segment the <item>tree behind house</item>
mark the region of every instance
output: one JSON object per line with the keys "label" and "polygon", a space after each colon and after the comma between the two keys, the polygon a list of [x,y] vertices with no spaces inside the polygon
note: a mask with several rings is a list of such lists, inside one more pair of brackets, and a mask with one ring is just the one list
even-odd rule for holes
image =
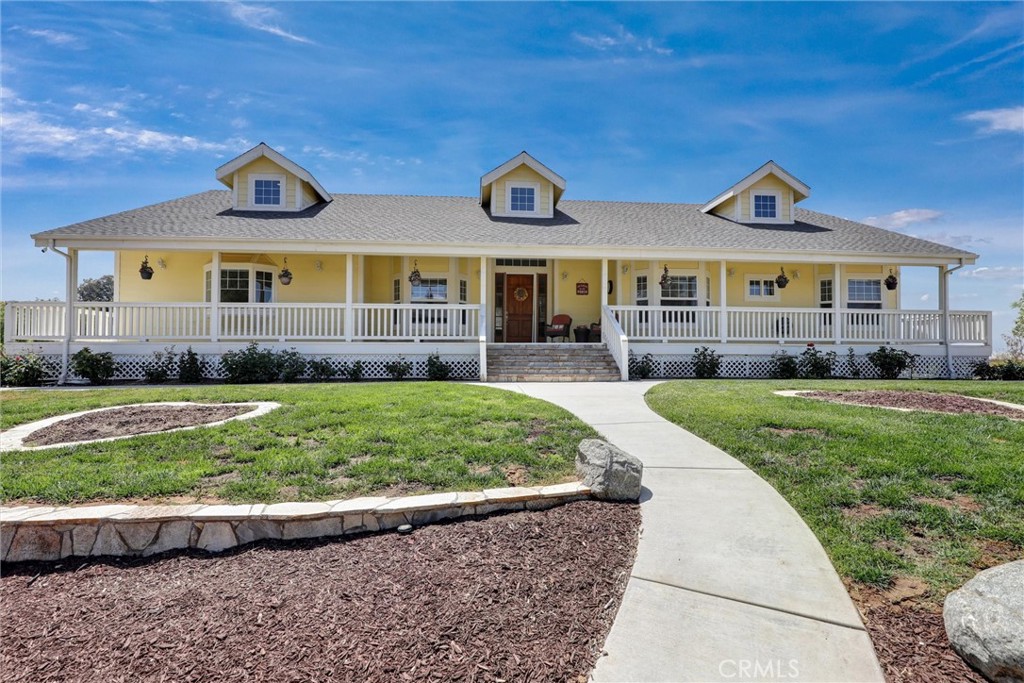
{"label": "tree behind house", "polygon": [[114,289],[114,284],[113,275],[109,274],[96,278],[87,278],[77,287],[77,300],[85,302],[108,302],[113,301]]}

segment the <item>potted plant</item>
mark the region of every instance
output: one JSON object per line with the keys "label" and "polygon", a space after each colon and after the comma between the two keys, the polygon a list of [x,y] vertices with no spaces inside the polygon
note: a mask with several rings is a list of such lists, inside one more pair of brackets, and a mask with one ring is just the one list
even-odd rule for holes
{"label": "potted plant", "polygon": [[589,342],[590,332],[590,328],[586,326],[581,325],[574,328],[575,340],[578,343],[585,343]]}

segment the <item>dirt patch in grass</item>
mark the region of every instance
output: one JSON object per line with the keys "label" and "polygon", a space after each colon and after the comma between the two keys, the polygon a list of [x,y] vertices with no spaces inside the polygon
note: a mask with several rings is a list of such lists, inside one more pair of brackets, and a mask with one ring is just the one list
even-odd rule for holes
{"label": "dirt patch in grass", "polygon": [[510,465],[502,468],[503,473],[507,484],[513,487],[526,485],[528,480],[528,472],[525,466],[519,465]]}
{"label": "dirt patch in grass", "polygon": [[526,438],[526,443],[534,443],[539,438],[547,433],[546,428],[547,424],[545,420],[539,419],[531,420],[529,432]]}
{"label": "dirt patch in grass", "polygon": [[156,406],[129,406],[96,412],[64,420],[31,433],[23,442],[28,446],[40,446],[165,431],[182,427],[202,425],[227,419],[252,410],[252,405],[208,405]]}
{"label": "dirt patch in grass", "polygon": [[858,520],[875,518],[889,513],[888,509],[873,503],[867,503],[851,507],[842,508],[842,514],[848,519]]}
{"label": "dirt patch in grass", "polygon": [[523,512],[419,528],[410,536],[388,533],[328,542],[266,543],[218,556],[187,553],[160,558],[65,562],[60,565],[19,565],[5,571],[0,583],[0,617],[5,626],[0,645],[0,666],[6,681],[244,681],[414,681],[583,681],[590,673],[620,602],[637,543],[640,518],[638,506],[581,501],[543,512]]}
{"label": "dirt patch in grass", "polygon": [[979,558],[971,564],[975,569],[981,570],[1009,562],[1024,559],[1024,550],[1007,541],[979,538],[974,543],[979,552]]}
{"label": "dirt patch in grass", "polygon": [[943,394],[924,392],[887,390],[883,391],[813,391],[799,394],[804,397],[820,399],[833,402],[869,406],[931,411],[958,414],[969,413],[1000,416],[1018,420],[1024,420],[1024,408],[1014,408],[954,394]]}
{"label": "dirt patch in grass", "polygon": [[925,504],[941,507],[948,510],[956,510],[962,512],[970,513],[977,512],[983,509],[983,506],[969,496],[964,495],[960,495],[949,499],[920,496],[914,497],[915,502]]}

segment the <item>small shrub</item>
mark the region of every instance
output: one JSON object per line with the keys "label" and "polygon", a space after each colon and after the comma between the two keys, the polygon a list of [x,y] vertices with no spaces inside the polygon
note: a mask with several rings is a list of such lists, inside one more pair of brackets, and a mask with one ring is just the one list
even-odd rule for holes
{"label": "small shrub", "polygon": [[630,380],[645,380],[652,376],[655,368],[652,354],[647,353],[639,358],[630,350],[628,361],[628,375]]}
{"label": "small shrub", "polygon": [[721,357],[713,350],[708,347],[704,346],[697,349],[696,347],[693,362],[695,376],[699,379],[712,379],[717,377],[720,369],[721,361]]}
{"label": "small shrub", "polygon": [[[320,382],[328,381],[334,378],[337,373],[332,363],[325,359],[310,359],[307,363],[307,369],[310,377],[313,381]],[[342,366],[347,369],[347,364]]]}
{"label": "small shrub", "polygon": [[294,349],[278,352],[277,358],[279,369],[281,379],[286,382],[293,382],[298,380],[305,374],[307,367],[307,361]]}
{"label": "small shrub", "polygon": [[178,365],[178,378],[180,382],[187,384],[194,384],[202,382],[204,371],[204,363],[190,345],[186,351],[180,355]]}
{"label": "small shrub", "polygon": [[846,376],[855,379],[861,377],[861,371],[857,364],[854,350],[852,347],[848,347],[846,363]]}
{"label": "small shrub", "polygon": [[412,370],[412,363],[407,361],[401,356],[396,360],[385,365],[386,370],[393,380],[400,381],[410,374]]}
{"label": "small shrub", "polygon": [[838,356],[833,350],[823,354],[812,343],[808,343],[806,348],[801,354],[798,363],[800,377],[807,379],[828,379],[832,377]]}
{"label": "small shrub", "polygon": [[896,349],[889,347],[880,346],[878,350],[867,354],[868,359],[878,372],[880,379],[897,379],[908,367],[912,368],[917,356],[901,349]]}
{"label": "small shrub", "polygon": [[78,375],[86,379],[93,385],[99,385],[106,384],[116,373],[117,365],[110,352],[94,353],[86,347],[71,356],[71,368]]}
{"label": "small shrub", "polygon": [[47,375],[47,369],[46,365],[40,356],[33,354],[9,356],[0,351],[0,385],[7,386],[38,386],[42,384]]}
{"label": "small shrub", "polygon": [[343,371],[349,380],[354,382],[358,382],[362,380],[365,372],[363,362],[360,360],[355,360],[351,366],[345,365]]}
{"label": "small shrub", "polygon": [[250,342],[244,350],[228,352],[221,357],[220,362],[227,383],[267,383],[277,381],[281,372],[279,356],[269,349],[259,349],[257,342]]}
{"label": "small shrub", "polygon": [[975,363],[972,368],[972,375],[978,379],[987,380],[1019,381],[1024,380],[1024,361],[1019,361],[1012,359],[1002,359],[1000,360],[982,360]]}
{"label": "small shrub", "polygon": [[153,353],[154,361],[144,368],[145,382],[152,384],[157,384],[165,382],[170,378],[173,372],[176,358],[173,345],[170,347],[165,347],[164,351],[158,351]]}
{"label": "small shrub", "polygon": [[430,381],[443,381],[448,379],[452,373],[452,367],[449,363],[442,361],[437,353],[429,355],[427,361],[427,376]]}
{"label": "small shrub", "polygon": [[794,356],[790,356],[785,350],[772,354],[771,365],[769,376],[773,379],[796,379],[799,375],[798,359]]}

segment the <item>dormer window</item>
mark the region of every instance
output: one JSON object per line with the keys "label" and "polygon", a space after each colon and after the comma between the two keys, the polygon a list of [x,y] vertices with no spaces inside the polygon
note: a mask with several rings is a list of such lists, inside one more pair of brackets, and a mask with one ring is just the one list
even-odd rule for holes
{"label": "dormer window", "polygon": [[753,214],[755,218],[766,219],[776,219],[778,216],[777,212],[778,200],[777,195],[773,194],[754,194],[753,199],[754,207]]}
{"label": "dormer window", "polygon": [[540,191],[540,187],[538,183],[515,182],[511,181],[506,183],[508,211],[510,215],[535,215],[537,211],[538,196]]}
{"label": "dormer window", "polygon": [[285,179],[284,175],[256,174],[249,174],[251,203],[253,208],[280,208],[284,206],[284,191]]}

